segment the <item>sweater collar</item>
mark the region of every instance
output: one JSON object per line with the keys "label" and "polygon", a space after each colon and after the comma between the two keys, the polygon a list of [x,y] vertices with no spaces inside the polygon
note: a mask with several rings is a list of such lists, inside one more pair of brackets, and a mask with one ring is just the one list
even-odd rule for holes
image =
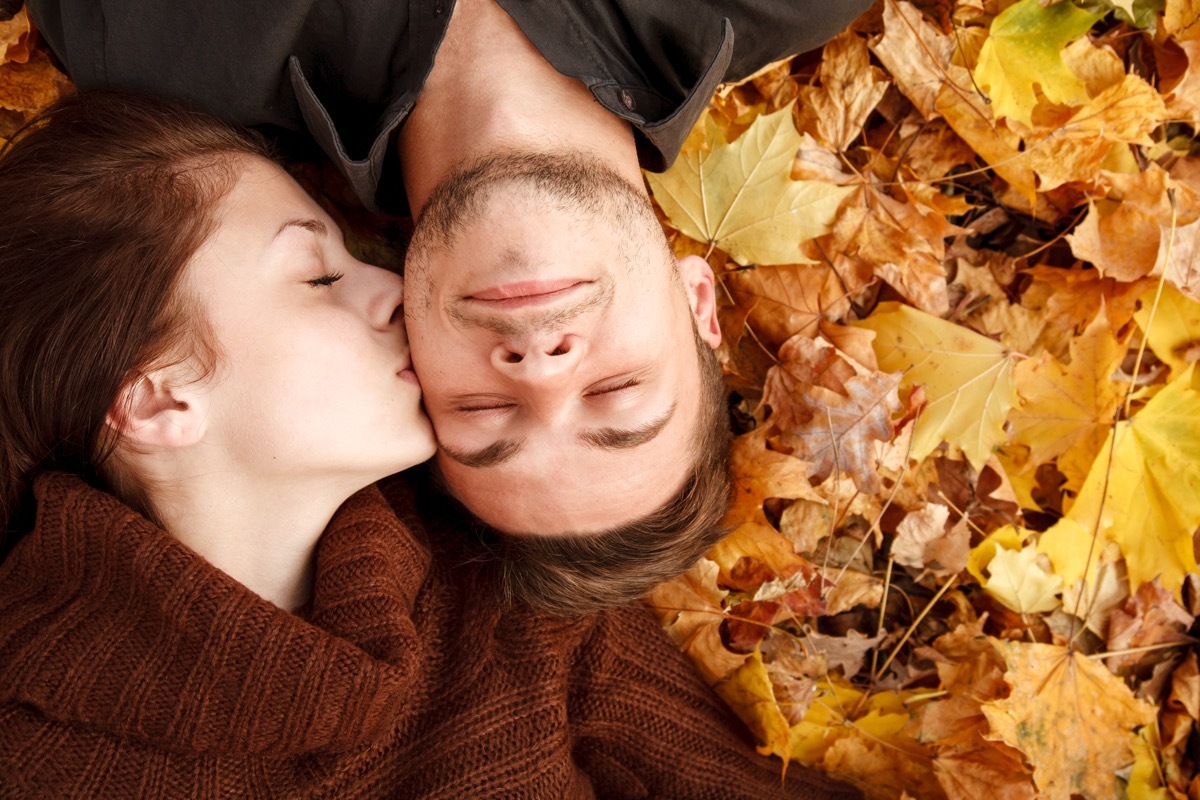
{"label": "sweater collar", "polygon": [[402,525],[374,486],[343,503],[318,544],[313,600],[303,619],[262,599],[111,496],[71,476],[49,472],[36,481],[37,524],[0,565],[0,698],[36,706],[48,717],[183,752],[210,755],[267,753],[277,756],[354,750],[385,738],[402,716],[407,694],[427,679],[428,664],[411,615],[430,566],[429,550]]}

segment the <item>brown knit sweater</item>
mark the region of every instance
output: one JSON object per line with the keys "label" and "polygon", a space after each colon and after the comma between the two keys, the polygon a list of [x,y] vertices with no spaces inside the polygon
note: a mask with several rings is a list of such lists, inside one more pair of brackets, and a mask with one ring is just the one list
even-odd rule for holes
{"label": "brown knit sweater", "polygon": [[450,532],[424,530],[412,515],[411,492],[402,480],[386,488],[395,511],[374,486],[347,501],[320,540],[312,605],[303,615],[292,615],[258,597],[111,496],[69,476],[51,473],[36,481],[37,524],[0,565],[0,796],[70,798],[533,798],[586,797],[773,798],[857,797],[855,793],[794,765],[781,783],[780,766],[757,755],[739,728],[642,609],[625,608],[575,621],[498,608],[481,564],[458,564]]}

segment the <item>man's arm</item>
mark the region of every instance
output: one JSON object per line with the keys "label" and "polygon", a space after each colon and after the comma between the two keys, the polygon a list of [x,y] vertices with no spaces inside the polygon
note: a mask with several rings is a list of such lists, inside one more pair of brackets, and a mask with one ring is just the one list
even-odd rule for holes
{"label": "man's arm", "polygon": [[591,777],[599,797],[717,798],[793,798],[858,798],[861,793],[824,775],[792,763],[782,778],[783,764],[757,754],[744,727],[702,681],[686,658],[670,643],[647,611],[637,607],[616,609],[601,615],[589,637],[582,644],[573,667],[568,710],[575,735],[574,754],[577,765]]}

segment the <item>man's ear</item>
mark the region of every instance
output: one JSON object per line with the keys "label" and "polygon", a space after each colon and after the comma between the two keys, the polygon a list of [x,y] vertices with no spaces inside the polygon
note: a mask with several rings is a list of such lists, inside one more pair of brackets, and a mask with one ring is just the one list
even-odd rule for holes
{"label": "man's ear", "polygon": [[679,272],[682,279],[694,319],[701,339],[715,349],[721,344],[721,334],[717,314],[714,273],[706,260],[696,255],[688,255],[677,261]]}
{"label": "man's ear", "polygon": [[138,444],[162,448],[185,447],[199,442],[205,433],[208,410],[207,393],[204,389],[204,382],[196,379],[195,371],[186,364],[179,364],[132,375],[123,386],[106,414],[106,423],[123,437]]}

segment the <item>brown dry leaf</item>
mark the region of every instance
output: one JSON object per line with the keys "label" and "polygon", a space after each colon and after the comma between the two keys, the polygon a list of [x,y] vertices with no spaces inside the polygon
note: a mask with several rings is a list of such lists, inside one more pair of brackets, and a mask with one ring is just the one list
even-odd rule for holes
{"label": "brown dry leaf", "polygon": [[1160,94],[1145,81],[1133,75],[1126,75],[1123,82],[1106,90],[1074,112],[1069,119],[1038,136],[1026,138],[1026,161],[1040,179],[1039,190],[1046,191],[1071,182],[1092,180],[1114,148],[1130,144],[1151,144],[1150,133],[1169,116]]}
{"label": "brown dry leaf", "polygon": [[921,568],[926,565],[926,551],[931,542],[940,539],[946,535],[946,526],[949,516],[949,508],[944,505],[931,503],[918,510],[909,512],[897,526],[891,552],[897,563],[910,567]]}
{"label": "brown dry leaf", "polygon": [[1194,125],[1200,125],[1200,38],[1187,41],[1176,41],[1187,59],[1187,67],[1182,73],[1169,82],[1165,82],[1162,91],[1166,101],[1166,111],[1171,118],[1190,121]]}
{"label": "brown dry leaf", "polygon": [[1197,654],[1193,651],[1187,654],[1175,671],[1172,680],[1172,686],[1167,703],[1168,706],[1182,710],[1193,719],[1200,719],[1200,668],[1197,663]]}
{"label": "brown dry leaf", "polygon": [[853,570],[840,571],[831,568],[822,570],[828,585],[825,596],[829,616],[833,616],[861,605],[870,608],[878,607],[882,599],[884,585],[881,579],[871,575]]}
{"label": "brown dry leaf", "polygon": [[813,490],[807,478],[808,468],[805,463],[791,456],[768,449],[766,445],[766,428],[761,428],[734,440],[731,465],[735,485],[734,502],[726,518],[726,524],[739,524],[745,522],[767,523],[762,511],[763,501],[768,498],[803,499],[824,503],[824,499]]}
{"label": "brown dry leaf", "polygon": [[73,87],[70,81],[52,65],[49,57],[43,49],[35,49],[25,63],[9,62],[0,67],[0,109],[8,109],[31,115],[44,109],[57,100],[71,92]]}
{"label": "brown dry leaf", "polygon": [[791,265],[759,267],[724,273],[720,280],[738,307],[749,308],[746,321],[766,348],[777,348],[795,334],[816,335],[821,319],[842,317],[848,306],[846,294],[833,270],[825,264]]}
{"label": "brown dry leaf", "polygon": [[937,779],[948,800],[978,800],[985,797],[991,800],[1034,800],[1039,797],[1028,770],[1016,752],[1007,747],[985,746],[970,751],[941,753],[935,757],[933,765]]}
{"label": "brown dry leaf", "polygon": [[1043,315],[1018,303],[1009,302],[1005,288],[995,279],[992,265],[1011,264],[1012,260],[1001,253],[981,253],[985,260],[982,266],[973,265],[963,258],[957,258],[956,281],[950,286],[952,298],[960,291],[964,294],[957,304],[962,309],[961,322],[984,335],[1002,342],[1014,352],[1026,354],[1031,352],[1046,325],[1046,320]]}
{"label": "brown dry leaf", "polygon": [[1166,281],[1194,300],[1200,300],[1200,220],[1189,224],[1176,226],[1173,232],[1169,230],[1160,242],[1158,255],[1152,275],[1156,276],[1163,275]]}
{"label": "brown dry leaf", "polygon": [[30,41],[32,30],[27,8],[22,7],[13,17],[6,21],[0,22],[0,66],[10,62],[25,63],[30,55]]}
{"label": "brown dry leaf", "polygon": [[803,639],[805,647],[813,654],[821,657],[827,666],[827,671],[838,669],[846,679],[853,678],[862,670],[867,653],[881,644],[886,636],[886,631],[870,636],[851,629],[846,636],[833,636],[807,630]]}
{"label": "brown dry leaf", "polygon": [[659,585],[645,599],[646,604],[653,610],[676,645],[691,658],[704,679],[711,685],[728,676],[745,662],[747,655],[731,653],[723,644],[720,635],[720,627],[724,617],[722,601],[728,593],[717,586],[718,569],[716,563],[702,558],[688,573]]}
{"label": "brown dry leaf", "polygon": [[1102,277],[1096,269],[1063,269],[1041,266],[1025,271],[1033,282],[1023,296],[1023,304],[1057,321],[1056,325],[1047,325],[1039,338],[1038,345],[1063,361],[1069,360],[1070,338],[1086,329],[1104,307],[1113,330],[1120,330],[1132,319],[1144,290],[1153,284],[1150,280],[1126,283]]}
{"label": "brown dry leaf", "polygon": [[[916,180],[930,182],[942,180],[956,166],[973,163],[976,159],[976,154],[942,118],[926,122],[914,114],[916,125],[903,127],[904,137],[897,144],[897,151],[903,155],[902,168]],[[913,127],[910,135],[908,127]]]}
{"label": "brown dry leaf", "polygon": [[[1200,203],[1193,192],[1171,180],[1167,172],[1152,163],[1144,172],[1133,175],[1105,172],[1099,178],[1107,187],[1108,200],[1091,202],[1087,216],[1067,239],[1076,257],[1091,262],[1103,276],[1130,282],[1151,274],[1158,260],[1161,241],[1172,224],[1187,225],[1200,218]],[[1173,215],[1168,193],[1169,188],[1175,198],[1177,211]]]}
{"label": "brown dry leaf", "polygon": [[863,492],[878,492],[877,444],[890,442],[893,435],[891,416],[900,406],[897,390],[899,380],[895,376],[871,372],[841,355],[827,342],[801,336],[792,337],[779,351],[780,364],[769,372],[763,389],[763,403],[771,407],[770,426],[772,443],[789,450],[810,465],[810,477],[820,482],[833,473],[850,476]]}
{"label": "brown dry leaf", "polygon": [[1151,663],[1169,655],[1169,651],[1119,653],[1123,651],[1156,645],[1189,641],[1186,634],[1194,622],[1194,617],[1181,606],[1170,591],[1165,590],[1159,581],[1155,580],[1141,585],[1122,607],[1115,610],[1110,619],[1107,637],[1107,650],[1118,653],[1106,659],[1108,668],[1119,675],[1151,659]]}
{"label": "brown dry leaf", "polygon": [[991,726],[990,738],[1001,740],[1022,752],[1034,769],[1034,779],[1041,795],[1048,800],[1068,800],[1074,794],[1098,799],[1124,797],[1123,786],[1116,773],[1132,765],[1134,758],[1131,740],[1138,728],[1155,724],[1154,707],[1135,698],[1126,685],[1100,663],[1059,646],[996,641],[996,646],[1009,666],[1005,678],[1012,688],[1011,697],[985,703],[982,708]]}
{"label": "brown dry leaf", "polygon": [[940,213],[924,213],[913,204],[900,202],[881,192],[871,191],[863,203],[844,210],[835,224],[833,242],[835,266],[842,275],[872,274],[884,280],[916,307],[935,315],[945,314],[949,309],[945,272],[943,265],[945,237],[961,232]]}
{"label": "brown dry leaf", "polygon": [[927,120],[935,115],[935,104],[955,50],[955,43],[949,36],[929,23],[914,5],[896,0],[885,0],[883,7],[884,35],[871,45],[871,49],[893,78],[900,90]]}
{"label": "brown dry leaf", "polygon": [[809,86],[799,89],[802,102],[801,129],[815,129],[822,141],[838,150],[844,150],[861,134],[864,123],[891,84],[885,73],[871,65],[866,41],[851,28],[826,44],[818,72],[819,86]]}

